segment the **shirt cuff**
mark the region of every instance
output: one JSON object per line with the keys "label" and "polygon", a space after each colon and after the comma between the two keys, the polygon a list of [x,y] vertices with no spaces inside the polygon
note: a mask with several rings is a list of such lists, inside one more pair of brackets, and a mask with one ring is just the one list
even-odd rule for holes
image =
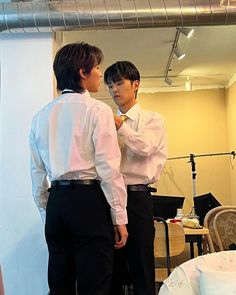
{"label": "shirt cuff", "polygon": [[46,210],[41,209],[40,212],[40,214],[43,224],[47,223],[46,222]]}
{"label": "shirt cuff", "polygon": [[117,212],[112,209],[111,210],[111,217],[113,225],[123,225],[128,223],[128,220],[126,208],[124,211],[118,212]]}

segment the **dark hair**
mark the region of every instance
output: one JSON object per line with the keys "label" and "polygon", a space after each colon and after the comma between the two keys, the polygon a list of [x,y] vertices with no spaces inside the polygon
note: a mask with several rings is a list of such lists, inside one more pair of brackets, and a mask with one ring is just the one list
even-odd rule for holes
{"label": "dark hair", "polygon": [[104,73],[104,80],[106,84],[109,84],[111,82],[116,82],[121,80],[124,79],[131,80],[129,81],[133,82],[136,80],[140,81],[140,74],[138,70],[134,64],[128,61],[117,61],[117,62],[113,64],[106,69]]}
{"label": "dark hair", "polygon": [[59,50],[56,55],[54,60],[53,67],[54,73],[56,77],[57,83],[57,89],[61,91],[66,88],[72,90],[76,92],[81,92],[84,90],[81,85],[81,77],[79,71],[81,69],[83,69],[84,73],[88,74],[96,64],[100,64],[103,58],[103,54],[101,50],[95,46],[90,45],[86,43],[82,42],[83,43],[74,43],[66,45]]}

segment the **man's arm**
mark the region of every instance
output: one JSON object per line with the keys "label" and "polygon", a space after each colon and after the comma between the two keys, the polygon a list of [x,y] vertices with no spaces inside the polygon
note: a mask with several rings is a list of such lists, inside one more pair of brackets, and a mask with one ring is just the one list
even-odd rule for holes
{"label": "man's arm", "polygon": [[127,214],[126,210],[127,200],[127,195],[123,177],[120,171],[120,164],[121,156],[118,144],[117,136],[114,123],[112,112],[109,107],[108,107],[96,112],[96,115],[94,112],[94,131],[92,140],[93,140],[95,151],[95,166],[98,174],[101,179],[101,186],[109,204],[110,204],[111,208],[111,213],[113,224],[116,225],[127,224]]}
{"label": "man's arm", "polygon": [[128,236],[125,224],[128,222],[126,209],[127,201],[127,194],[123,177],[120,172],[120,163],[121,157],[117,137],[113,116],[111,109],[106,107],[94,114],[94,127],[93,140],[95,151],[95,166],[98,174],[101,179],[101,187],[111,208],[111,216],[113,224],[115,227],[115,232],[116,242],[115,248],[123,247],[126,242],[127,236]]}
{"label": "man's arm", "polygon": [[[123,122],[118,130],[118,134],[123,136],[125,144],[136,154],[142,157],[148,157],[155,153],[159,150],[162,150],[166,152],[166,134],[164,122],[163,118],[159,114],[152,113],[138,131],[136,131],[131,128],[124,122]],[[116,114],[115,120],[117,128],[118,126],[118,120]]]}
{"label": "man's arm", "polygon": [[31,129],[29,138],[30,152],[30,170],[32,185],[32,193],[33,197],[41,215],[42,220],[45,221],[45,212],[47,204],[49,194],[48,189],[49,187],[48,182],[46,178],[47,177],[47,173],[45,167],[38,151],[37,145],[36,145],[34,133],[33,129]]}

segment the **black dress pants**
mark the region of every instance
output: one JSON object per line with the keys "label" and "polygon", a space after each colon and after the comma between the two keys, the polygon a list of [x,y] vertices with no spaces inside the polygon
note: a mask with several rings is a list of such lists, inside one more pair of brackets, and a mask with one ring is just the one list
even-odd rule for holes
{"label": "black dress pants", "polygon": [[99,185],[74,185],[72,186],[56,186],[51,188],[46,213],[46,217],[45,234],[49,253],[48,276],[48,282],[50,291],[49,295],[75,295],[78,291],[78,295],[105,295],[109,294],[112,274],[114,246],[114,237],[113,228],[110,215],[110,208]]}
{"label": "black dress pants", "polygon": [[149,192],[128,192],[128,202],[127,206],[128,218],[128,223],[127,227],[129,235],[125,248],[119,250],[115,250],[115,254],[113,276],[112,282],[111,295],[124,295],[122,285],[130,282],[133,283],[134,295],[155,295],[155,279],[154,256],[154,238],[155,230],[153,220],[153,203]]}

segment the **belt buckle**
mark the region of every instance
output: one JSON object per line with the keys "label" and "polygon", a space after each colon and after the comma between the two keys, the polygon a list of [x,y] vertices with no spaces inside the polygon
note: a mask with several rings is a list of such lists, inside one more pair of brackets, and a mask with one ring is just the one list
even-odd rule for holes
{"label": "belt buckle", "polygon": [[149,191],[148,186],[144,184],[137,184],[135,185],[129,185],[127,186],[127,190],[132,192],[133,190],[133,192],[138,191],[136,192],[141,191]]}
{"label": "belt buckle", "polygon": [[94,183],[95,185],[95,181],[93,180],[87,179],[83,179],[85,180],[80,180],[77,182],[85,185],[92,185]]}

